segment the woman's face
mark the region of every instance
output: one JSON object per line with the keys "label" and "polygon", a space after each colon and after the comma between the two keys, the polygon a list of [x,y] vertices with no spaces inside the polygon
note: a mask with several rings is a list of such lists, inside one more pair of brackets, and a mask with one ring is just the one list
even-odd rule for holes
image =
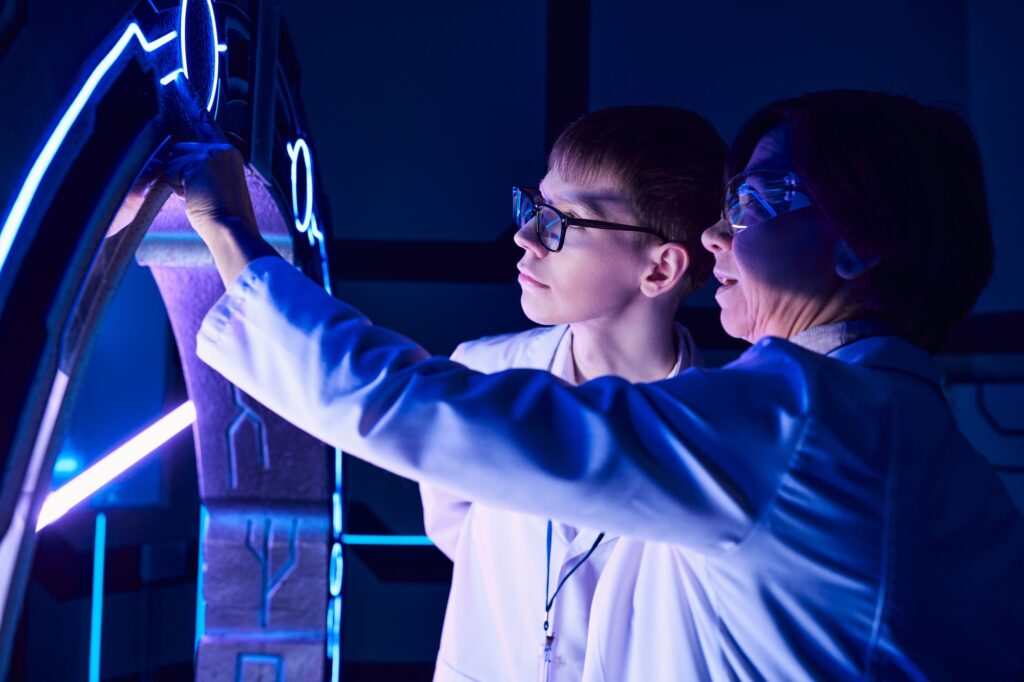
{"label": "woman's face", "polygon": [[[766,335],[788,338],[808,328],[841,319],[844,281],[835,271],[840,240],[825,225],[822,214],[812,205],[742,229],[736,228],[723,218],[702,235],[703,244],[715,257],[715,277],[722,283],[716,292],[716,299],[721,307],[721,323],[729,335],[755,342]],[[792,158],[790,136],[787,128],[779,127],[766,134],[755,148],[745,170],[792,171]]]}

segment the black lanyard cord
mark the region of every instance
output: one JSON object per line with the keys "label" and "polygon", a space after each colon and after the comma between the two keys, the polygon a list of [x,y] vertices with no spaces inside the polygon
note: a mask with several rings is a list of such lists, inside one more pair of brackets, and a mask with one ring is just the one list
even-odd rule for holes
{"label": "black lanyard cord", "polygon": [[563,586],[576,570],[586,562],[596,549],[605,535],[602,531],[586,553],[559,582],[553,595],[549,596],[550,588],[551,551],[552,539],[552,521],[548,519],[547,526],[547,540],[546,544],[547,550],[547,563],[545,593],[545,612],[544,631],[547,632],[549,628],[549,617],[550,611],[557,596]]}

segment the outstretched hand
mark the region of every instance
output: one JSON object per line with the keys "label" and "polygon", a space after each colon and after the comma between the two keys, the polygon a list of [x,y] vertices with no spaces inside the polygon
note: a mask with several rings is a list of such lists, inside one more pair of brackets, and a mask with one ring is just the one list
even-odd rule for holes
{"label": "outstretched hand", "polygon": [[169,159],[164,168],[164,179],[185,202],[186,214],[190,223],[210,249],[225,285],[229,285],[246,265],[256,258],[277,253],[261,238],[246,181],[244,161],[239,151],[227,141],[218,125],[203,109],[195,125],[196,141],[173,143]]}
{"label": "outstretched hand", "polygon": [[169,159],[164,169],[164,178],[177,194],[185,199],[186,214],[191,224],[208,245],[225,227],[237,227],[258,234],[257,224],[245,177],[244,163],[240,152],[227,141],[218,125],[204,110],[195,127],[197,141],[173,143]]}

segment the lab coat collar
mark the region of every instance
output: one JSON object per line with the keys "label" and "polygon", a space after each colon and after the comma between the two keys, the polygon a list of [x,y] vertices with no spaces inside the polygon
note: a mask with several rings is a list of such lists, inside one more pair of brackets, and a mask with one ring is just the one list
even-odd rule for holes
{"label": "lab coat collar", "polygon": [[567,324],[549,326],[542,331],[528,343],[523,345],[521,349],[521,355],[513,365],[517,367],[535,369],[540,369],[553,372],[556,354],[563,341],[568,339],[569,328]]}
{"label": "lab coat collar", "polygon": [[893,336],[870,336],[842,346],[831,352],[829,356],[849,363],[867,366],[886,371],[891,371],[911,375],[930,384],[941,393],[941,380],[935,361],[924,349],[918,347],[899,337]]}
{"label": "lab coat collar", "polygon": [[[548,370],[560,378],[570,383],[575,383],[574,366],[571,354],[572,332],[567,326],[560,334],[552,334],[551,337],[559,337],[551,356]],[[674,323],[677,341],[677,361],[667,377],[671,378],[690,367],[704,367],[703,359],[689,331],[679,323]],[[601,531],[588,529],[578,529],[576,535],[571,540],[565,536],[565,527],[561,524],[555,523],[555,533],[568,543],[563,560],[563,566],[578,560],[592,547]],[[603,546],[616,539],[618,535],[606,534],[599,545]]]}

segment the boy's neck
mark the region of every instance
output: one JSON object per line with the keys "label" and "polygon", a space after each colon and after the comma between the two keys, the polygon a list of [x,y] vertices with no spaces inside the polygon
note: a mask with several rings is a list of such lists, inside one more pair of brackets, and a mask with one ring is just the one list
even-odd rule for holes
{"label": "boy's neck", "polygon": [[577,381],[582,382],[606,375],[618,376],[635,383],[656,381],[666,378],[676,363],[679,352],[673,310],[658,310],[652,306],[625,311],[614,319],[602,318],[569,324],[572,331],[572,352]]}

